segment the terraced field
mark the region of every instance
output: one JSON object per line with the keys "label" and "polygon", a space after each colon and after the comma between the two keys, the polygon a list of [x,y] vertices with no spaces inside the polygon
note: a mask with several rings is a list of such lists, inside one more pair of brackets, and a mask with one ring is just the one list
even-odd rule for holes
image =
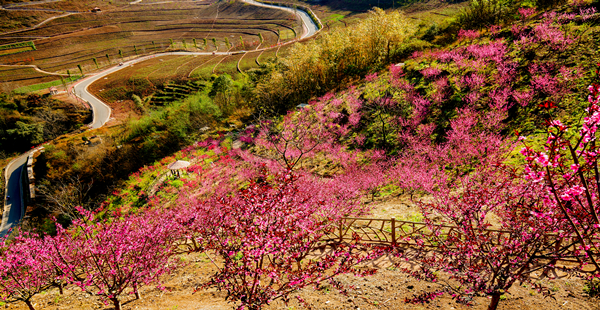
{"label": "terraced field", "polygon": [[24,28],[31,27],[51,17],[60,15],[60,13],[54,12],[50,12],[40,11],[36,12],[22,11],[18,11],[0,10],[0,33],[17,30]]}
{"label": "terraced field", "polygon": [[[68,68],[71,72],[78,72],[77,64],[81,66],[85,74],[98,68],[110,65],[139,55],[168,50],[209,51],[219,51],[252,50],[260,44],[259,32],[264,39],[262,46],[277,44],[279,32],[289,40],[294,39],[292,28],[300,34],[300,24],[292,14],[273,9],[253,6],[236,1],[215,3],[215,0],[163,3],[125,6],[118,10],[96,13],[76,14],[50,21],[38,28],[5,35],[0,37],[1,44],[23,41],[23,37],[45,37],[34,41],[38,50],[0,57],[0,64],[24,64],[23,59],[28,59],[31,63],[46,71],[65,73]],[[187,75],[204,61],[199,56],[197,60],[177,64],[182,75]],[[31,76],[31,81],[15,76],[0,76],[0,80],[22,84],[39,83],[38,77]]]}
{"label": "terraced field", "polygon": [[31,81],[35,81],[35,83],[42,83],[52,81],[57,79],[57,76],[48,75],[38,72],[32,68],[28,67],[0,67],[0,85],[2,85],[1,91],[8,92],[19,87],[28,85],[32,85]]}

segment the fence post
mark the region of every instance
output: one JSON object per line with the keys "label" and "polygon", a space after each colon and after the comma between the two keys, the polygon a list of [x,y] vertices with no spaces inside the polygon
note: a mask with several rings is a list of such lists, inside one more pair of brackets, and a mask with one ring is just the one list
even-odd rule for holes
{"label": "fence post", "polygon": [[391,225],[392,241],[392,245],[396,245],[396,227],[395,218],[391,218]]}

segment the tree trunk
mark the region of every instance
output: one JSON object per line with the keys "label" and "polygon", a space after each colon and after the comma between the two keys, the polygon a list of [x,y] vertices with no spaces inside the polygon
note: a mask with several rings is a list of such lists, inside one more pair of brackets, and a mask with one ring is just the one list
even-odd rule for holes
{"label": "tree trunk", "polygon": [[502,293],[496,292],[492,294],[492,298],[490,304],[488,308],[488,310],[496,310],[498,306],[500,300],[501,294]]}
{"label": "tree trunk", "polygon": [[118,297],[113,297],[115,298],[111,298],[111,302],[112,301],[114,306],[114,310],[121,310],[121,302]]}
{"label": "tree trunk", "polygon": [[25,302],[29,309],[30,310],[35,310],[35,309],[32,304],[30,300],[26,300]]}
{"label": "tree trunk", "polygon": [[60,295],[64,295],[64,287],[62,283],[61,282],[58,286]]}
{"label": "tree trunk", "polygon": [[140,296],[139,290],[137,284],[134,284],[133,287],[135,296],[137,300],[141,299],[141,294]]}

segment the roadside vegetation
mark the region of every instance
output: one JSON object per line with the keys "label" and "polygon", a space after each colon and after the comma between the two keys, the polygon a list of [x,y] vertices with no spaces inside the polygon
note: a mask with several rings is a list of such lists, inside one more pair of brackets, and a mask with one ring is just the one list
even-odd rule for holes
{"label": "roadside vegetation", "polygon": [[7,95],[0,92],[0,110],[1,118],[0,141],[1,157],[7,157],[15,153],[19,153],[24,151],[35,145],[51,140],[63,134],[68,133],[81,127],[90,122],[91,118],[91,111],[56,100],[47,95],[27,94],[29,95]]}

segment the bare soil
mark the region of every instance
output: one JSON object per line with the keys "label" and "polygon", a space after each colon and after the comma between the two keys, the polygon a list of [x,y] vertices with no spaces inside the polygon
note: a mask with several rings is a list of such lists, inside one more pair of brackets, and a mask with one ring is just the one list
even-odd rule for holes
{"label": "bare soil", "polygon": [[[367,277],[356,277],[352,275],[343,275],[336,277],[348,290],[348,295],[343,294],[326,284],[317,289],[310,287],[300,290],[293,296],[300,296],[313,309],[333,310],[338,309],[369,310],[382,309],[417,309],[486,310],[491,299],[486,296],[473,297],[472,306],[457,303],[449,295],[444,295],[426,304],[408,304],[404,300],[426,292],[432,292],[439,288],[437,284],[418,281],[393,266],[393,262],[398,262],[397,258],[383,257],[366,265],[378,269],[375,275]],[[194,253],[189,255],[179,255],[176,260],[181,263],[181,267],[171,274],[163,277],[164,290],[148,286],[141,289],[142,299],[138,300],[130,293],[123,297],[123,309],[156,310],[171,309],[175,310],[194,309],[204,309],[219,310],[235,309],[236,303],[228,303],[225,293],[211,289],[197,290],[217,269],[205,253]],[[536,282],[546,287],[551,296],[546,297],[529,285],[515,285],[505,294],[500,303],[499,309],[504,310],[514,309],[533,310],[600,310],[600,299],[587,296],[584,292],[584,280],[564,275],[551,274],[552,280],[537,273],[533,273]],[[100,299],[76,288],[72,287],[65,290],[65,294],[61,296],[56,288],[33,297],[36,309],[53,310],[82,309],[113,309],[111,305],[104,305]],[[404,218],[415,212],[414,207],[410,205],[408,197],[385,197],[369,203],[373,204],[372,217],[391,217]],[[293,297],[291,302],[288,306],[279,300],[264,308],[267,310],[308,309]],[[13,309],[28,309],[23,303],[4,306]],[[409,262],[402,262],[401,268],[414,268]]]}
{"label": "bare soil", "polygon": [[[379,270],[375,275],[362,278],[346,275],[338,276],[337,280],[350,289],[347,296],[326,285],[316,290],[312,287],[300,290],[297,294],[315,309],[431,309],[482,310],[487,309],[490,299],[485,296],[474,297],[472,307],[457,303],[449,297],[445,295],[436,299],[431,303],[418,305],[405,303],[405,299],[424,292],[430,292],[436,289],[435,284],[420,282],[393,268],[388,258],[383,258],[373,263]],[[164,277],[164,291],[150,286],[141,289],[142,299],[136,301],[132,294],[123,297],[124,309],[156,310],[171,309],[212,309],[217,310],[234,309],[235,304],[225,301],[226,294],[212,289],[195,291],[217,269],[204,254],[192,254],[179,257],[186,265],[170,275]],[[578,310],[593,310],[600,309],[600,299],[587,297],[583,292],[583,281],[575,278],[562,278],[551,282],[543,278],[539,282],[549,287],[553,297],[545,297],[531,287],[515,285],[503,298],[498,309],[549,310],[569,309]],[[56,310],[79,309],[113,309],[111,305],[105,305],[99,299],[84,292],[77,288],[68,288],[64,295],[60,295],[57,289],[52,289],[33,298],[37,309]],[[264,308],[268,310],[293,309],[307,309],[294,299],[288,306],[278,301]],[[23,303],[4,306],[13,309],[28,309]]]}

